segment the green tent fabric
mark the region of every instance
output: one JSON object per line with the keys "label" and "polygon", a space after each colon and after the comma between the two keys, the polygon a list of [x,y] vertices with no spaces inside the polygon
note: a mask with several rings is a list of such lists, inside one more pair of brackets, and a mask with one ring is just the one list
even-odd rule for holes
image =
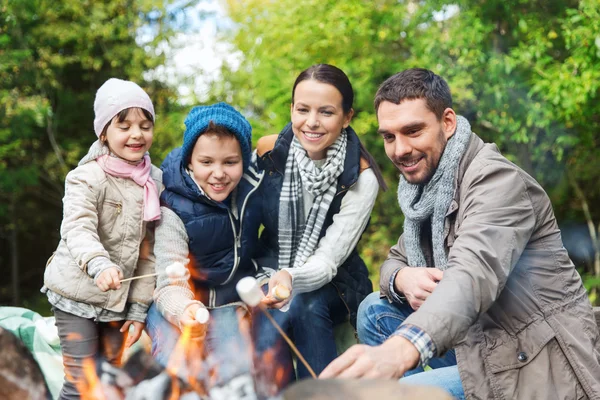
{"label": "green tent fabric", "polygon": [[15,307],[0,307],[0,326],[9,331],[22,340],[38,363],[45,378],[53,398],[57,399],[62,386],[64,377],[63,362],[60,347],[56,333],[53,328],[54,322],[54,317],[45,318],[38,314],[28,309]]}

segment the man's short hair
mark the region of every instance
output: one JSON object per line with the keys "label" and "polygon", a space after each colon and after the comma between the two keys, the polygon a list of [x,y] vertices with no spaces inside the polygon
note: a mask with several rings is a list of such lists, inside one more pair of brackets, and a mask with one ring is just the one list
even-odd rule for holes
{"label": "man's short hair", "polygon": [[385,80],[380,86],[376,94],[374,104],[376,113],[379,107],[382,102],[387,101],[395,104],[399,104],[405,100],[424,99],[428,109],[434,113],[439,120],[442,118],[444,110],[452,107],[452,98],[449,87],[445,80],[431,71],[426,69],[418,68],[411,68],[398,73]]}

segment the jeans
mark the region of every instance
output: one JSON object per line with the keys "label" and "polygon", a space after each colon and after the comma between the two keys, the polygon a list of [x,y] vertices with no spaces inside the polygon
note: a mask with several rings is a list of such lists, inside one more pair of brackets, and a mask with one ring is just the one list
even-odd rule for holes
{"label": "jeans", "polygon": [[[331,283],[311,292],[298,294],[294,296],[286,314],[277,310],[273,310],[282,327],[291,337],[300,352],[317,376],[332,361],[338,356],[334,336],[334,325],[343,322],[348,312],[335,287]],[[312,377],[306,367],[298,360],[296,365],[298,379],[302,379]]]}
{"label": "jeans", "polygon": [[[360,342],[372,346],[380,345],[391,336],[410,314],[414,312],[408,303],[398,304],[388,302],[386,298],[380,300],[380,292],[371,293],[360,305],[358,310],[357,329]],[[458,371],[454,349],[450,349],[443,357],[433,358],[429,361],[429,366],[432,370],[424,372],[423,366],[419,366],[412,370],[406,372],[401,381],[405,383],[439,386],[458,398],[464,398],[463,390]]]}
{"label": "jeans", "polygon": [[63,362],[65,370],[65,381],[59,395],[60,400],[80,399],[80,389],[85,389],[88,384],[85,379],[83,365],[87,360],[95,363],[97,358],[101,356],[115,366],[120,365],[126,333],[121,333],[120,329],[125,321],[105,322],[97,322],[93,320],[80,317],[54,308],[54,312],[63,355]]}

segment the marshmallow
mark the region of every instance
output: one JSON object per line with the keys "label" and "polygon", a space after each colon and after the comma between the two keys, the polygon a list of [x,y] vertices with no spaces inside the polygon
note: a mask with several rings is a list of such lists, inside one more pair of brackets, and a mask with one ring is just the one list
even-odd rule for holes
{"label": "marshmallow", "polygon": [[195,317],[196,321],[197,321],[202,324],[206,324],[208,321],[210,316],[209,312],[206,308],[202,307],[200,307],[196,312]]}
{"label": "marshmallow", "polygon": [[262,291],[260,288],[256,279],[252,277],[243,277],[236,285],[236,289],[239,296],[246,304],[252,307],[256,306],[260,303],[264,296]]}
{"label": "marshmallow", "polygon": [[276,285],[271,291],[271,293],[272,297],[279,301],[282,301],[287,299],[290,295],[290,290],[286,287],[282,285]]}
{"label": "marshmallow", "polygon": [[185,277],[185,275],[187,271],[186,267],[182,264],[178,262],[176,262],[166,267],[166,272],[169,277],[173,279],[177,279]]}

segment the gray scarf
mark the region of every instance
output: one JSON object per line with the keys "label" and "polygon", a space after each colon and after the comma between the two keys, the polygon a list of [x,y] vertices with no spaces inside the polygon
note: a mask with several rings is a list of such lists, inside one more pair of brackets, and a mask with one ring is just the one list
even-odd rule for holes
{"label": "gray scarf", "polygon": [[444,223],[446,214],[454,195],[454,179],[461,159],[468,145],[471,135],[471,128],[469,123],[463,116],[457,116],[457,125],[456,132],[448,141],[444,150],[438,166],[431,180],[426,184],[410,184],[401,176],[398,191],[398,198],[400,206],[405,217],[404,228],[404,240],[409,266],[427,267],[425,258],[420,242],[422,225],[431,217],[432,244],[435,267],[444,270],[447,265],[447,256],[444,244]]}
{"label": "gray scarf", "polygon": [[[279,269],[302,266],[315,251],[326,216],[337,189],[337,180],[343,171],[347,144],[347,134],[344,129],[339,137],[327,150],[326,160],[322,168],[317,168],[295,136],[287,157],[283,183],[280,196],[278,232],[279,244]],[[303,192],[302,186],[315,197],[308,216],[304,214]]]}

